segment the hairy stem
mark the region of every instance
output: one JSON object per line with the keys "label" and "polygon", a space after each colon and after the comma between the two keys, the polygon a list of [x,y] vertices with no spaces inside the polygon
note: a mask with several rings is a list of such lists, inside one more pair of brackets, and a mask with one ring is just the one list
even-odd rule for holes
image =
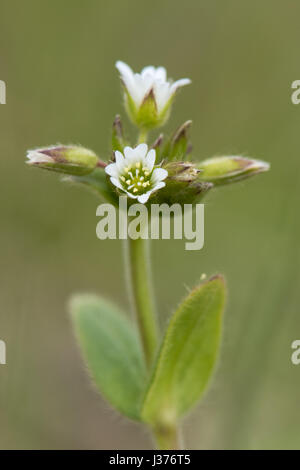
{"label": "hairy stem", "polygon": [[[149,240],[141,238],[135,239],[129,238],[127,242],[126,259],[125,263],[128,270],[128,274],[127,278],[130,282],[131,297],[133,302],[136,314],[146,363],[149,369],[150,369],[153,362],[158,344],[158,335],[153,291],[151,279],[151,267],[149,255]],[[183,449],[182,445],[181,435],[177,425],[159,426],[152,430],[156,443],[158,449],[179,449]],[[146,129],[141,129],[139,134],[138,143],[146,142],[148,133]]]}
{"label": "hairy stem", "polygon": [[136,313],[144,353],[146,362],[149,368],[153,361],[157,346],[157,328],[154,304],[154,299],[152,291],[151,274],[150,269],[148,240],[140,238],[134,240],[129,238],[127,244],[127,262],[129,270],[129,274],[131,295]]}

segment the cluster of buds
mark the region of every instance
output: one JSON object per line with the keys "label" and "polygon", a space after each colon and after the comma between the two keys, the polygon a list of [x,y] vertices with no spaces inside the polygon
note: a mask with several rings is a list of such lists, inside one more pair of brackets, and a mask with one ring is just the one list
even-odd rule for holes
{"label": "cluster of buds", "polygon": [[161,133],[150,147],[144,141],[147,131],[165,124],[169,116],[173,100],[178,89],[192,82],[186,78],[173,82],[167,79],[166,68],[147,66],[139,73],[134,73],[125,62],[117,61],[116,66],[120,74],[124,92],[125,106],[129,117],[140,130],[142,138],[137,146],[132,146],[125,137],[120,117],[114,119],[112,137],[112,152],[107,163],[99,159],[94,152],[79,146],[65,146],[61,145],[29,151],[27,163],[34,166],[67,174],[69,180],[86,185],[111,202],[116,203],[117,195],[127,195],[129,202],[135,200],[143,204],[156,203],[183,204],[199,202],[211,188],[235,182],[268,170],[270,165],[265,162],[239,156],[226,156],[210,158],[200,162],[194,161],[190,158],[192,147],[187,136],[192,121],[187,121],[177,129],[171,137],[166,140]]}

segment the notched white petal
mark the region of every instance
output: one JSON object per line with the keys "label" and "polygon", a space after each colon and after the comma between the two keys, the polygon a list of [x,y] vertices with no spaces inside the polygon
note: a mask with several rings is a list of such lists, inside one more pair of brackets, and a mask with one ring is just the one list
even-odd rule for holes
{"label": "notched white petal", "polygon": [[117,168],[116,163],[111,163],[105,167],[105,172],[110,176],[112,176],[117,178],[119,173]]}
{"label": "notched white petal", "polygon": [[148,153],[145,159],[145,164],[146,162],[147,167],[149,170],[151,172],[154,166],[155,161],[156,157],[156,153],[154,149],[151,149]]}
{"label": "notched white petal", "polygon": [[120,170],[122,167],[124,162],[124,158],[122,153],[118,151],[115,151],[115,157],[117,169]]}
{"label": "notched white petal", "polygon": [[168,175],[168,171],[162,168],[157,168],[153,170],[152,176],[151,180],[155,183],[164,180]]}
{"label": "notched white petal", "polygon": [[158,182],[153,189],[153,191],[156,191],[166,186],[166,183],[162,181],[160,182]]}
{"label": "notched white petal", "polygon": [[124,79],[129,78],[130,78],[133,76],[133,72],[130,66],[122,61],[117,61],[115,65],[118,70]]}
{"label": "notched white petal", "polygon": [[110,179],[112,183],[113,184],[118,188],[123,190],[123,188],[121,184],[117,178],[113,177],[110,178]]}
{"label": "notched white petal", "polygon": [[132,159],[134,155],[134,149],[130,148],[132,147],[126,146],[124,149],[124,154],[127,165],[128,164],[130,159]]}
{"label": "notched white petal", "polygon": [[189,84],[191,84],[191,80],[187,78],[186,78],[175,81],[171,86],[171,94],[175,93],[177,89],[183,86],[185,86]]}
{"label": "notched white petal", "polygon": [[138,145],[134,150],[135,153],[140,155],[142,157],[140,158],[145,158],[146,155],[148,150],[148,145],[146,143],[142,143]]}
{"label": "notched white petal", "polygon": [[148,200],[152,191],[150,191],[137,197],[138,202],[142,203],[140,204],[145,204]]}

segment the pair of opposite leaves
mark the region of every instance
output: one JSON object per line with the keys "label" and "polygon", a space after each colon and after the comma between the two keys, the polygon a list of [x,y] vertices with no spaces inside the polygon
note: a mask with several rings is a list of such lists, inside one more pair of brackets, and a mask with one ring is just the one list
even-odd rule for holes
{"label": "pair of opposite leaves", "polygon": [[71,311],[75,332],[87,364],[94,381],[102,394],[109,403],[120,412],[132,419],[143,421],[153,426],[157,425],[166,412],[176,420],[186,413],[201,397],[214,369],[220,344],[222,320],[225,298],[224,279],[220,276],[216,276],[201,284],[190,293],[172,316],[166,331],[152,371],[149,376],[146,370],[138,334],[134,324],[113,304],[97,296],[85,295],[76,295],[71,302]]}

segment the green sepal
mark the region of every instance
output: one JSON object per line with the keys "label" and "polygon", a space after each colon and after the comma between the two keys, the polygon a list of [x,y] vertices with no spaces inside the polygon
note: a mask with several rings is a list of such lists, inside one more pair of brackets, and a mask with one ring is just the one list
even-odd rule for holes
{"label": "green sepal", "polygon": [[162,111],[158,114],[157,106],[153,89],[150,90],[139,107],[137,107],[126,87],[124,85],[125,101],[125,107],[128,114],[133,123],[141,129],[148,130],[164,125],[169,117],[171,103],[173,98],[172,96],[167,103]]}
{"label": "green sepal", "polygon": [[123,127],[120,116],[116,114],[116,116],[113,123],[112,136],[112,148],[113,152],[117,150],[121,152],[123,152],[124,148],[127,144],[125,139],[124,136]]}
{"label": "green sepal", "polygon": [[170,161],[175,160],[180,161],[184,160],[187,154],[189,148],[188,131],[191,126],[192,122],[191,120],[188,120],[177,129],[167,144],[163,152],[163,157],[168,159]]}
{"label": "green sepal", "polygon": [[146,129],[150,129],[157,126],[158,116],[157,108],[153,89],[151,89],[144,99],[138,111],[137,115],[136,122],[138,126]]}

